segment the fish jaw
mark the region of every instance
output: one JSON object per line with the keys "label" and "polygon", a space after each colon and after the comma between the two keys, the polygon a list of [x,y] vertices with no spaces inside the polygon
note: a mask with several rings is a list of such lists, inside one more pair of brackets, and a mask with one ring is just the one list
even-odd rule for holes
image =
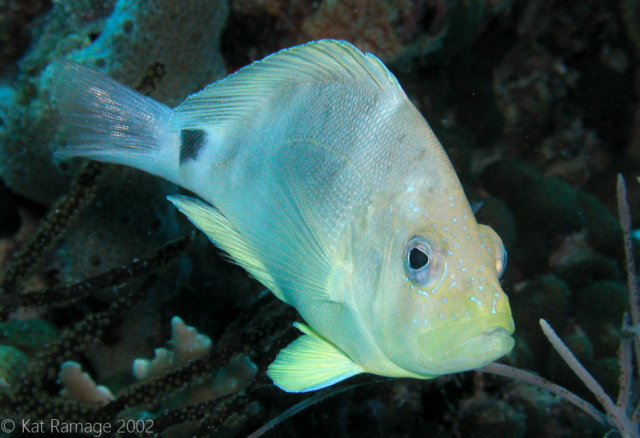
{"label": "fish jaw", "polygon": [[515,328],[513,319],[510,313],[503,313],[482,316],[465,321],[461,321],[455,325],[424,331],[418,335],[418,345],[425,360],[424,365],[426,375],[437,375],[453,373],[479,368],[498,359],[511,351],[514,345],[514,340],[511,336]]}

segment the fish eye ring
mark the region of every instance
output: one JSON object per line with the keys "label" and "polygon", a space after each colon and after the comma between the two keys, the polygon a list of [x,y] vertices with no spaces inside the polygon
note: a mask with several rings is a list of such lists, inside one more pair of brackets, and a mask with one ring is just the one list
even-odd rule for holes
{"label": "fish eye ring", "polygon": [[501,279],[505,269],[506,269],[508,259],[508,255],[506,250],[503,246],[502,250],[502,254],[497,257],[496,260],[496,267],[498,275],[498,279]]}
{"label": "fish eye ring", "polygon": [[499,236],[490,226],[484,225],[479,225],[489,239],[489,244],[494,248],[493,254],[495,259],[496,269],[498,275],[498,279],[501,278],[507,265],[508,258],[506,249],[502,241]]}
{"label": "fish eye ring", "polygon": [[417,286],[426,286],[432,279],[436,264],[434,261],[434,249],[427,239],[421,236],[414,236],[408,242],[405,248],[404,257],[404,267],[408,278]]}

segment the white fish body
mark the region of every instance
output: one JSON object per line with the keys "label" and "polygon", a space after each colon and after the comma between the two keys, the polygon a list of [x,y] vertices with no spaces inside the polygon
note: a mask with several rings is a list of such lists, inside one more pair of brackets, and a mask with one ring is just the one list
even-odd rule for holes
{"label": "white fish body", "polygon": [[501,240],[490,228],[477,224],[448,158],[423,117],[408,100],[395,78],[374,55],[363,54],[347,42],[324,40],[284,50],[255,63],[193,95],[174,110],[138,94],[95,71],[65,61],[54,66],[52,93],[68,131],[68,147],[59,153],[64,157],[80,156],[137,167],[189,189],[207,202],[181,196],[169,199],[216,243],[281,299],[295,307],[309,325],[298,324],[304,334],[278,355],[268,372],[276,384],[287,391],[305,391],[322,388],[364,371],[387,376],[426,378],[480,367],[509,352],[513,345],[513,322],[508,302],[498,282],[505,260]]}

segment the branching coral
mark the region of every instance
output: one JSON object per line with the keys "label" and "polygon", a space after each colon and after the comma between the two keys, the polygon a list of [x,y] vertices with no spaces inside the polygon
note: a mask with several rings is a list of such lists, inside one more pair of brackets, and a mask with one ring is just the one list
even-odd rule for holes
{"label": "branching coral", "polygon": [[[112,286],[123,285],[136,278],[146,275],[163,266],[169,260],[183,252],[194,237],[190,236],[173,241],[139,260],[135,260],[127,266],[114,268],[83,281],[70,285],[49,289],[34,291],[28,293],[10,296],[4,296],[0,304],[0,314],[18,308],[36,306],[43,306],[54,307],[67,306],[71,303],[87,296],[93,292],[104,289],[107,285]],[[12,270],[7,272],[11,274]]]}
{"label": "branching coral", "polygon": [[[623,323],[623,337],[619,351],[620,375],[619,382],[620,386],[617,401],[613,401],[598,382],[578,360],[545,320],[541,319],[540,324],[545,335],[565,362],[594,395],[604,409],[606,414],[570,391],[533,374],[504,365],[491,364],[484,367],[479,371],[505,376],[531,384],[547,390],[569,401],[604,425],[609,425],[614,428],[625,438],[640,438],[640,404],[634,407],[633,403],[638,403],[632,392],[637,389],[633,379],[640,370],[640,291],[637,284],[631,237],[631,223],[625,183],[623,177],[619,174],[617,188],[620,223],[624,232],[624,241],[627,269],[630,315],[625,315]],[[634,355],[637,369],[633,367]]]}
{"label": "branching coral", "polygon": [[[88,388],[94,388],[90,392],[97,393],[95,385],[80,371],[78,366],[65,362],[75,358],[89,345],[104,337],[110,326],[126,315],[126,311],[136,303],[136,298],[150,289],[156,281],[152,275],[138,288],[125,287],[125,293],[111,303],[107,310],[90,314],[85,318],[63,332],[61,337],[48,343],[20,377],[10,382],[6,381],[0,396],[0,410],[3,416],[36,420],[55,418],[62,421],[99,422],[112,425],[125,410],[147,406],[155,403],[158,395],[170,392],[197,381],[197,378],[225,365],[239,353],[247,353],[245,340],[258,341],[276,328],[270,318],[278,315],[266,310],[275,307],[291,314],[291,311],[273,303],[261,310],[262,319],[253,325],[251,320],[244,320],[232,326],[235,330],[218,342],[214,350],[167,372],[159,372],[157,376],[127,388],[114,399],[108,395],[102,398],[103,406],[87,403],[87,399],[79,400],[81,393],[72,398],[66,397],[66,391],[61,398],[51,391],[51,383],[55,379],[57,368],[62,364],[61,379],[77,390],[80,382],[80,392],[86,392]],[[135,278],[165,265],[170,260],[182,252],[191,239],[187,238],[170,243],[147,258],[135,261],[129,266],[113,270],[73,286],[38,292],[33,294],[9,296],[4,304],[5,311],[25,305],[58,306],[79,300],[90,292],[103,288],[130,282]],[[172,421],[162,420],[171,425],[184,422],[186,417],[183,412],[200,412],[200,419],[206,418],[208,423],[214,422],[210,410],[199,410],[193,407],[173,411],[182,413]],[[16,262],[22,263],[21,258],[37,259],[38,253],[24,253]],[[220,416],[216,421],[221,424],[227,417],[226,410],[220,409]],[[181,331],[183,337],[198,338],[190,335],[191,331],[186,328]],[[283,328],[289,328],[291,319],[290,315],[285,321]],[[30,295],[37,297],[26,299]]]}
{"label": "branching coral", "polygon": [[[78,358],[87,347],[103,338],[117,321],[125,317],[127,312],[155,283],[155,275],[151,275],[138,287],[124,286],[124,293],[113,300],[106,310],[91,313],[63,332],[61,337],[47,343],[19,377],[10,382],[6,380],[0,393],[0,414],[4,417],[47,421],[52,418],[61,421],[116,425],[117,419],[135,414],[144,415],[143,410],[174,391],[200,383],[200,379],[223,367],[241,354],[260,359],[264,369],[264,361],[273,359],[275,351],[263,355],[267,345],[272,345],[271,339],[279,337],[290,328],[294,312],[280,303],[267,297],[258,301],[233,324],[210,351],[155,375],[122,390],[114,397],[104,391],[98,391],[95,385],[79,368],[67,361]],[[5,305],[5,312],[22,305],[61,306],[80,299],[89,292],[130,282],[135,278],[163,266],[182,251],[191,239],[187,238],[170,243],[145,259],[134,261],[128,266],[114,270],[69,287],[37,292],[37,299],[21,300],[19,295],[7,297],[12,306]],[[205,432],[224,424],[244,424],[239,413],[244,411],[252,400],[243,393],[216,401],[210,400],[161,413],[155,426],[162,428],[181,424],[189,419],[201,422]],[[71,398],[67,397],[68,390],[60,396],[53,390],[58,368],[63,365],[59,378],[68,387],[82,388]],[[89,403],[82,397],[87,390],[95,394],[102,392],[101,404]],[[186,326],[180,331],[183,338],[198,339]],[[20,256],[29,260],[38,258],[37,252]],[[232,380],[230,368],[226,374],[218,375],[227,380]],[[73,297],[68,291],[83,292]],[[251,380],[253,373],[242,379]],[[183,347],[190,350],[191,344]],[[16,263],[23,263],[19,257]]]}
{"label": "branching coral", "polygon": [[95,195],[96,180],[101,174],[104,164],[97,162],[90,162],[77,176],[68,194],[60,199],[51,209],[48,215],[43,219],[43,223],[29,243],[25,245],[15,257],[15,261],[9,266],[3,274],[0,283],[0,296],[13,295],[16,284],[22,279],[41,257],[56,241],[62,234],[78,217],[80,213],[93,199]]}
{"label": "branching coral", "polygon": [[[13,263],[3,274],[2,282],[4,294],[0,300],[1,312],[5,317],[19,308],[35,306],[47,309],[64,308],[82,301],[95,292],[108,288],[120,287],[122,292],[112,298],[106,309],[91,312],[63,331],[61,335],[42,345],[37,356],[27,360],[23,353],[11,346],[6,349],[14,359],[3,356],[0,396],[0,415],[4,417],[47,421],[52,418],[62,421],[95,422],[114,424],[125,412],[143,414],[143,408],[154,405],[159,397],[168,395],[173,391],[200,383],[200,378],[208,376],[221,377],[225,384],[212,387],[213,395],[236,390],[237,386],[227,384],[235,379],[231,368],[222,374],[214,372],[242,353],[257,358],[259,348],[265,349],[263,343],[291,328],[293,312],[276,302],[266,306],[264,300],[258,301],[260,312],[252,308],[253,316],[245,313],[241,320],[230,326],[225,336],[217,342],[214,349],[205,348],[200,356],[189,360],[186,350],[182,352],[183,362],[168,370],[159,370],[156,375],[122,390],[115,396],[102,390],[73,361],[83,357],[87,347],[105,338],[113,326],[123,319],[141,296],[145,295],[156,283],[155,276],[149,273],[166,266],[172,259],[181,254],[192,240],[192,236],[169,243],[145,257],[72,285],[22,294],[23,281],[30,269],[40,261],[45,251],[53,246],[62,232],[91,200],[95,189],[95,181],[103,165],[92,163],[78,177],[71,191],[43,221],[34,241],[18,253]],[[216,404],[211,401],[172,410],[180,415],[163,420],[167,426],[183,423],[191,411],[193,418],[211,424],[223,424],[229,415],[226,409],[220,408],[218,417],[200,406],[212,407]],[[176,323],[183,341],[202,339],[187,327]],[[245,397],[234,399],[240,412],[250,400]],[[175,348],[192,349],[194,343],[183,342]],[[130,283],[143,276],[148,277],[137,287]],[[67,389],[57,394],[56,380]],[[240,378],[244,381],[252,379],[254,372]],[[245,368],[248,362],[240,360],[239,366]],[[270,361],[275,354],[274,350],[268,357]],[[250,349],[246,345],[255,345],[255,349]],[[92,398],[84,398],[89,392]]]}
{"label": "branching coral", "polygon": [[159,348],[155,350],[155,356],[153,360],[137,359],[133,365],[133,371],[136,378],[141,380],[162,374],[166,370],[170,368],[175,368],[182,363],[206,354],[210,351],[212,346],[211,340],[208,336],[198,333],[195,328],[187,326],[180,317],[175,316],[171,322],[172,328],[171,349]]}
{"label": "branching coral", "polygon": [[69,420],[79,420],[92,409],[85,405],[59,397],[51,396],[48,389],[49,382],[56,377],[58,367],[65,361],[73,359],[75,354],[101,338],[109,327],[130,308],[135,304],[137,298],[148,291],[155,281],[155,277],[149,277],[139,288],[131,288],[112,302],[106,310],[88,315],[86,319],[82,320],[63,332],[60,338],[50,342],[44,347],[36,359],[32,361],[26,371],[21,377],[17,386],[0,394],[2,398],[0,406],[5,415],[36,419],[58,418],[57,415]]}
{"label": "branching coral", "polygon": [[60,392],[60,396],[71,398],[83,403],[103,405],[111,401],[115,398],[107,387],[100,385],[96,385],[92,378],[86,372],[82,372],[82,366],[76,362],[72,361],[67,361],[61,364],[58,376],[58,382],[64,387]]}

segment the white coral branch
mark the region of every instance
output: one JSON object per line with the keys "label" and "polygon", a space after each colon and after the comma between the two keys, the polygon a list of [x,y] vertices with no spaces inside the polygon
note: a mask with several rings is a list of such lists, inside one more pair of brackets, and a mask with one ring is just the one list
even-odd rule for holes
{"label": "white coral branch", "polygon": [[60,392],[61,397],[73,398],[78,401],[89,404],[98,405],[105,405],[111,401],[115,400],[115,397],[107,387],[101,385],[97,385],[87,373],[83,372],[80,364],[72,361],[66,361],[61,366],[58,376],[58,383],[64,387]]}
{"label": "white coral branch", "polygon": [[171,349],[161,348],[155,349],[155,356],[153,360],[141,359],[135,359],[133,366],[133,372],[136,379],[140,380],[160,375],[166,371],[186,362],[194,358],[199,357],[209,352],[212,346],[211,338],[198,332],[195,328],[188,326],[182,321],[180,317],[176,316],[172,320],[172,337],[169,343]]}

